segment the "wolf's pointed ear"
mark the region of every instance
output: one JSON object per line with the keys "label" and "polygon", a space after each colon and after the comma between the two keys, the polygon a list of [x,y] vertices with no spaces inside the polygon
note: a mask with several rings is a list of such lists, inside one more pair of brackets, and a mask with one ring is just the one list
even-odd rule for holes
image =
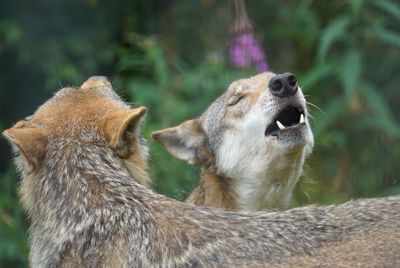
{"label": "wolf's pointed ear", "polygon": [[131,143],[133,137],[138,137],[140,129],[140,124],[147,110],[146,107],[140,107],[134,109],[118,111],[104,117],[101,124],[101,128],[109,145],[121,158],[125,158],[129,157],[129,151]]}
{"label": "wolf's pointed ear", "polygon": [[17,123],[14,127],[4,130],[2,134],[10,143],[13,147],[16,152],[21,154],[24,158],[23,168],[25,172],[30,173],[36,170],[40,165],[45,156],[46,152],[47,142],[47,138],[44,134],[42,128],[37,128],[27,127],[21,126],[22,124]]}
{"label": "wolf's pointed ear", "polygon": [[178,158],[189,162],[189,164],[199,164],[199,150],[202,145],[203,147],[205,136],[200,124],[197,120],[189,120],[183,123],[178,126],[157,131],[153,132],[151,135],[153,139],[162,145],[173,155]]}
{"label": "wolf's pointed ear", "polygon": [[83,89],[88,89],[98,87],[105,87],[112,88],[112,86],[107,77],[103,76],[92,76],[83,83],[80,88]]}

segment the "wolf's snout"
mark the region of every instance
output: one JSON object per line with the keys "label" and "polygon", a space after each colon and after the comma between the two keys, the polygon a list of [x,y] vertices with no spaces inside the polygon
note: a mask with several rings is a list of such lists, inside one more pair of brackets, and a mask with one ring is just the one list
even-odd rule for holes
{"label": "wolf's snout", "polygon": [[298,89],[297,80],[295,76],[293,74],[289,73],[285,73],[283,74],[279,74],[275,76],[270,80],[269,85],[270,90],[273,95],[282,98],[290,97],[296,93]]}

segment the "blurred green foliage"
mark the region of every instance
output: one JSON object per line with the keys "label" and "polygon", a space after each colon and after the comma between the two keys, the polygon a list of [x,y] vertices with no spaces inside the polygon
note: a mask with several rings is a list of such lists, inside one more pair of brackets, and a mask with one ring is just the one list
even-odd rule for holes
{"label": "blurred green foliage", "polygon": [[[59,88],[69,85],[79,85],[89,76],[97,74],[109,76],[120,94],[134,105],[145,105],[150,109],[142,132],[147,139],[151,131],[178,124],[184,120],[197,116],[236,79],[256,74],[254,70],[236,70],[229,66],[228,54],[230,19],[228,1],[206,0],[177,1],[173,0],[134,1],[122,0],[110,1],[88,0],[53,1],[3,0],[0,4],[0,131],[30,114]],[[309,162],[306,174],[299,184],[293,205],[312,203],[336,203],[352,198],[400,194],[400,90],[400,5],[396,0],[270,1],[247,1],[248,13],[255,23],[257,36],[264,48],[274,72],[289,71],[297,75],[310,104],[316,141],[315,151]],[[17,191],[19,179],[12,164],[9,146],[1,139],[0,146],[0,267],[27,267],[27,221],[18,202]],[[154,142],[149,141],[152,150],[151,171],[156,191],[174,198],[183,199],[197,183],[198,169],[173,158]]]}

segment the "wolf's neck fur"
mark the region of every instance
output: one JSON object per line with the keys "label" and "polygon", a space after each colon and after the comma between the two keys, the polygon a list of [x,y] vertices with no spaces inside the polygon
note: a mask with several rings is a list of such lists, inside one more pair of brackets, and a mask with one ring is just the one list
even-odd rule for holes
{"label": "wolf's neck fur", "polygon": [[252,174],[249,172],[249,176],[234,178],[234,189],[236,190],[238,198],[238,202],[242,208],[251,211],[270,209],[282,209],[289,208],[295,186],[303,172],[303,167],[305,159],[305,155],[303,151],[293,152],[289,157],[287,154],[275,158],[274,161],[270,162],[263,173],[259,174]]}
{"label": "wolf's neck fur", "polygon": [[207,169],[203,168],[201,172],[200,180],[199,185],[189,196],[185,201],[199,206],[204,206],[221,208],[229,210],[239,210],[238,197],[231,179],[218,175]]}
{"label": "wolf's neck fur", "polygon": [[[47,156],[48,160],[44,162],[41,168],[35,177],[27,176],[23,181],[21,187],[21,192],[24,204],[29,211],[34,210],[36,215],[40,207],[47,206],[44,212],[47,218],[51,212],[52,207],[57,215],[68,212],[63,210],[72,210],[84,214],[90,209],[94,209],[100,206],[114,202],[124,204],[133,202],[136,191],[144,191],[151,193],[147,188],[141,186],[131,175],[121,159],[117,159],[111,150],[103,144],[98,144],[94,143],[83,146],[77,142],[56,142],[51,145],[54,149],[49,149]],[[141,173],[147,173],[143,169]],[[57,199],[61,201],[52,202]],[[131,191],[135,188],[134,192]]]}
{"label": "wolf's neck fur", "polygon": [[[199,186],[194,190],[186,200],[186,202],[199,205],[222,208],[235,211],[239,210],[254,211],[272,209],[283,209],[289,207],[294,189],[303,171],[303,167],[305,159],[305,153],[300,151],[291,156],[283,155],[270,163],[263,173],[253,174],[249,169],[245,176],[239,176],[231,178],[219,174],[213,169],[202,167]],[[290,159],[294,161],[286,161]]]}
{"label": "wolf's neck fur", "polygon": [[[116,158],[112,151],[104,144],[90,144],[83,146],[77,142],[56,142],[51,145],[47,157],[38,173],[34,176],[27,176],[23,179],[21,187],[21,198],[32,222],[30,230],[31,235],[31,246],[30,258],[32,267],[53,267],[67,258],[74,260],[80,260],[79,252],[83,252],[95,235],[98,242],[108,246],[113,236],[129,235],[120,232],[120,230],[127,230],[138,239],[137,245],[139,250],[143,239],[136,233],[140,230],[144,232],[150,232],[153,221],[153,215],[149,212],[154,210],[154,202],[163,199],[137,182],[131,175],[121,159]],[[93,256],[95,260],[99,256]]]}

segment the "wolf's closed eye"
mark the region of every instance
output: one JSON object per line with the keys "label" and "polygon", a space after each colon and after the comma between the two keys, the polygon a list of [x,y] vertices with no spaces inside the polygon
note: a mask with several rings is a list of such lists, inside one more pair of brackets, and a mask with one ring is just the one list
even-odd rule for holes
{"label": "wolf's closed eye", "polygon": [[237,104],[243,99],[244,99],[245,96],[243,95],[234,95],[236,96],[232,96],[229,100],[227,105],[230,106],[236,105]]}

